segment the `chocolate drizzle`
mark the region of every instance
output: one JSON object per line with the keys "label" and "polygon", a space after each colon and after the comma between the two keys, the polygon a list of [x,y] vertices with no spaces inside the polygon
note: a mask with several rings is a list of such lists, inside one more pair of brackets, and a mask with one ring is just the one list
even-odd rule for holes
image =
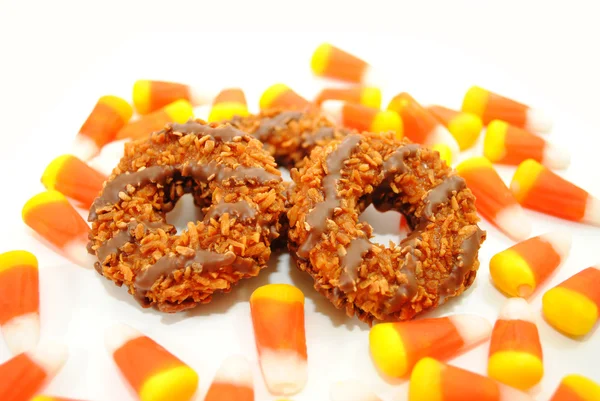
{"label": "chocolate drizzle", "polygon": [[335,137],[335,129],[332,127],[322,127],[314,132],[309,134],[304,137],[304,141],[303,143],[304,147],[310,147],[316,145],[320,142],[332,139]]}
{"label": "chocolate drizzle", "polygon": [[212,218],[217,219],[221,216],[226,213],[239,217],[242,221],[247,220],[254,219],[257,213],[256,209],[252,207],[249,203],[243,200],[241,200],[234,203],[221,202],[211,207],[205,217],[207,220]]}
{"label": "chocolate drizzle", "polygon": [[358,270],[362,262],[365,253],[371,249],[372,244],[367,238],[357,238],[352,240],[346,250],[346,254],[341,257],[340,264],[342,271],[340,278],[340,288],[345,292],[351,292],[356,290],[356,282],[358,278]]}
{"label": "chocolate drizzle", "polygon": [[476,226],[476,230],[468,237],[463,240],[459,250],[460,254],[456,257],[455,262],[449,275],[440,286],[439,291],[441,296],[451,295],[457,291],[463,284],[467,275],[471,270],[475,262],[480,245],[481,239],[484,234],[484,232]]}
{"label": "chocolate drizzle", "polygon": [[298,120],[302,118],[303,114],[302,112],[294,111],[284,111],[275,116],[271,118],[266,118],[262,120],[260,124],[256,130],[252,135],[258,139],[262,141],[266,137],[271,134],[272,131],[277,130],[284,129],[289,122],[293,120]]}
{"label": "chocolate drizzle", "polygon": [[326,229],[327,220],[331,218],[335,208],[340,207],[340,200],[337,194],[337,187],[338,183],[341,178],[341,170],[344,166],[344,162],[349,158],[355,148],[360,143],[362,136],[355,134],[346,137],[328,156],[326,160],[327,173],[323,179],[324,201],[317,204],[308,214],[306,218],[306,222],[310,226],[310,230],[306,239],[303,244],[299,247],[297,253],[300,258],[306,259]]}
{"label": "chocolate drizzle", "polygon": [[235,168],[227,167],[212,161],[207,164],[186,164],[181,170],[184,177],[189,176],[196,180],[205,182],[215,180],[219,182],[223,182],[227,180],[234,179],[238,181],[255,181],[262,184],[272,181],[282,181],[281,176],[275,174],[269,173],[261,167],[251,167],[239,166]]}
{"label": "chocolate drizzle", "polygon": [[409,144],[401,147],[391,153],[387,160],[384,161],[382,168],[382,172],[383,178],[381,182],[375,190],[372,197],[374,207],[381,212],[386,212],[392,209],[393,206],[391,202],[386,201],[385,197],[390,191],[390,185],[394,180],[396,176],[406,173],[408,169],[406,165],[406,159],[415,155],[421,146],[417,144]]}
{"label": "chocolate drizzle", "polygon": [[178,123],[171,124],[171,128],[172,132],[176,132],[184,134],[207,135],[224,142],[228,142],[233,141],[234,138],[244,136],[249,134],[233,127],[229,124],[214,128],[209,125],[199,123],[194,121],[190,121],[184,124],[176,124]]}
{"label": "chocolate drizzle", "polygon": [[450,200],[453,193],[461,190],[466,187],[465,181],[462,177],[454,175],[446,178],[441,184],[430,190],[425,200],[425,206],[422,213],[422,219],[430,219],[440,206]]}

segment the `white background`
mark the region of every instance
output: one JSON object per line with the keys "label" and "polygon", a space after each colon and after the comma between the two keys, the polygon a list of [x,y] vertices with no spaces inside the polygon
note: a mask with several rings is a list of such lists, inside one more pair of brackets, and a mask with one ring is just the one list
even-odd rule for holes
{"label": "white background", "polygon": [[[0,169],[4,182],[0,250],[29,249],[40,259],[43,337],[58,339],[69,344],[71,357],[63,370],[47,389],[47,393],[96,401],[132,400],[102,345],[103,329],[116,320],[126,321],[154,338],[199,371],[201,381],[198,399],[202,399],[219,364],[228,354],[239,352],[256,361],[247,300],[253,289],[268,282],[292,282],[307,295],[306,319],[309,353],[309,384],[294,400],[326,400],[330,382],[356,378],[370,385],[385,401],[405,398],[406,386],[387,383],[376,374],[368,355],[367,327],[343,316],[311,288],[311,280],[291,267],[286,253],[273,261],[271,270],[188,314],[164,315],[138,308],[125,291],[98,277],[94,271],[73,266],[34,237],[21,221],[20,210],[25,200],[42,189],[39,179],[47,161],[69,149],[70,141],[100,95],[112,93],[130,98],[131,83],[140,78],[170,79],[216,87],[242,85],[253,107],[266,86],[282,80],[310,98],[325,83],[312,78],[308,65],[311,52],[321,41],[330,41],[359,55],[385,70],[391,78],[386,96],[405,89],[424,103],[435,102],[458,108],[465,90],[473,83],[494,89],[549,111],[557,123],[550,139],[572,150],[573,164],[563,175],[600,196],[600,172],[597,166],[599,137],[598,118],[600,83],[600,14],[597,1],[560,1],[346,2],[166,2],[0,1]],[[600,337],[596,330],[582,340],[572,340],[554,331],[538,314],[547,374],[532,394],[539,400],[548,399],[560,378],[567,373],[582,373],[599,382]],[[460,312],[480,313],[493,321],[504,299],[489,282],[489,257],[513,243],[484,221],[489,236],[480,253],[481,267],[476,283],[465,295],[429,316]],[[534,222],[534,235],[555,229],[571,231],[575,238],[570,257],[542,291],[599,260],[600,230],[529,212]],[[485,373],[487,344],[451,361],[459,366]],[[397,241],[393,219],[370,215],[377,232]],[[257,400],[274,400],[264,388],[259,372],[255,370]],[[10,355],[0,340],[0,362]],[[514,169],[500,168],[501,175],[508,181]],[[540,310],[540,291],[532,300],[533,308]]]}

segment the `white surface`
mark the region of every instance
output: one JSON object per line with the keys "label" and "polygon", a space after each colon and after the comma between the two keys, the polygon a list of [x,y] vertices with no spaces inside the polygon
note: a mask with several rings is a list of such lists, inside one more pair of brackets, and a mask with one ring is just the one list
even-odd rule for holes
{"label": "white surface", "polygon": [[47,342],[40,345],[35,349],[27,353],[29,357],[37,366],[45,371],[48,378],[52,378],[61,368],[68,359],[68,348],[63,344],[51,342]]}
{"label": "white surface", "polygon": [[521,320],[530,322],[535,324],[535,315],[531,309],[531,308],[526,300],[522,298],[514,297],[516,298],[509,298],[502,307],[498,316],[498,320]]}
{"label": "white surface", "polygon": [[236,386],[243,387],[253,388],[253,380],[248,359],[241,355],[232,355],[224,360],[217,372],[213,381],[214,382],[236,385]]}
{"label": "white surface", "polygon": [[[140,309],[126,290],[98,277],[94,270],[77,267],[42,243],[21,223],[20,212],[23,203],[42,188],[38,181],[48,161],[65,152],[99,96],[112,93],[130,98],[132,83],[139,78],[162,78],[194,83],[209,82],[211,87],[241,85],[254,109],[263,88],[282,80],[303,95],[312,96],[326,83],[313,78],[309,69],[310,52],[324,40],[363,56],[390,78],[384,101],[404,89],[423,102],[459,107],[466,89],[474,83],[516,98],[548,112],[554,118],[554,129],[547,139],[572,151],[572,166],[561,175],[600,196],[600,173],[596,165],[600,140],[597,120],[600,62],[596,51],[599,34],[597,0],[562,2],[508,0],[504,1],[400,2],[305,1],[292,7],[289,3],[224,2],[124,2],[113,0],[97,3],[67,1],[41,2],[0,0],[0,52],[3,60],[0,78],[0,115],[2,122],[0,161],[6,193],[2,200],[1,250],[28,249],[38,256],[40,267],[42,339],[54,338],[69,344],[70,359],[45,392],[95,401],[133,399],[103,345],[104,329],[119,320],[129,322],[197,370],[201,378],[198,400],[202,398],[223,358],[238,352],[251,361],[258,401],[277,399],[267,393],[257,364],[248,300],[254,288],[270,282],[294,283],[306,294],[306,325],[309,359],[307,387],[293,401],[327,400],[330,383],[359,378],[385,401],[406,399],[407,383],[391,384],[377,375],[368,352],[368,327],[347,317],[312,289],[311,279],[294,268],[287,254],[275,255],[269,269],[254,279],[243,282],[229,294],[216,296],[212,303],[183,314],[167,315]],[[544,349],[546,373],[541,385],[531,391],[538,400],[547,400],[564,374],[578,372],[599,382],[600,335],[597,328],[583,339],[573,340],[555,331],[541,318],[541,294],[583,268],[598,263],[599,228],[580,225],[529,211],[535,236],[556,229],[573,233],[573,248],[568,259],[531,299]],[[481,224],[489,236],[480,253],[481,267],[476,282],[464,295],[427,316],[474,312],[493,322],[506,298],[490,284],[488,267],[490,256],[514,243],[485,221]],[[487,370],[487,342],[450,362],[482,374]],[[388,211],[375,227],[381,241],[397,240],[398,218]],[[230,33],[231,29],[283,29],[283,33]],[[292,29],[317,30],[325,26],[335,32],[293,33]],[[507,183],[515,168],[497,167]],[[370,34],[343,32],[356,27],[378,31]],[[10,355],[0,340],[0,362]],[[165,28],[182,29],[176,33],[147,33]],[[190,32],[191,29],[215,29],[220,32]],[[133,34],[123,27],[142,30]],[[371,210],[366,215],[371,218],[378,214]]]}

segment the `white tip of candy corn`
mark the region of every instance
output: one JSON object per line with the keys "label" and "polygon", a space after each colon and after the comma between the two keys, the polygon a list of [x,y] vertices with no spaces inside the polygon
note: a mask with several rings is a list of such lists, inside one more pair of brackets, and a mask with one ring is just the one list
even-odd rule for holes
{"label": "white tip of candy corn", "polygon": [[586,207],[586,211],[583,220],[585,222],[596,226],[600,226],[600,199],[594,197],[589,194],[588,201]]}
{"label": "white tip of candy corn", "polygon": [[566,169],[570,164],[570,154],[564,149],[562,149],[555,145],[547,143],[544,152],[543,157],[542,164],[550,168],[555,169]]}
{"label": "white tip of candy corn", "polygon": [[198,87],[190,86],[191,105],[202,105],[211,104],[213,100],[217,95],[219,91],[213,90],[209,88],[203,87]]}
{"label": "white tip of candy corn", "polygon": [[550,117],[542,111],[535,109],[528,109],[527,114],[527,119],[526,128],[527,130],[539,133],[547,133],[551,131],[552,127],[552,121]]}
{"label": "white tip of candy corn", "polygon": [[366,68],[362,76],[361,85],[365,86],[380,87],[386,87],[385,80],[381,73],[376,70],[376,69],[369,65]]}
{"label": "white tip of candy corn", "polygon": [[518,204],[507,207],[496,215],[496,224],[502,231],[515,240],[520,241],[528,238],[532,229],[530,219],[525,213],[522,207]]}
{"label": "white tip of candy corn", "polygon": [[194,118],[199,119],[203,119],[201,120],[207,121],[212,107],[211,105],[203,105],[194,108],[193,111]]}
{"label": "white tip of candy corn", "polygon": [[450,316],[449,318],[455,326],[457,330],[464,342],[466,347],[474,345],[490,337],[492,329],[492,324],[486,319],[476,315],[465,315],[458,315]]}
{"label": "white tip of candy corn", "polygon": [[126,343],[136,338],[144,336],[139,331],[130,326],[123,323],[118,323],[113,325],[106,329],[105,334],[105,344],[107,351],[111,354],[122,347]]}
{"label": "white tip of candy corn", "polygon": [[329,116],[338,124],[342,119],[342,113],[344,105],[344,102],[340,100],[325,100],[321,105],[321,109],[325,114]]}
{"label": "white tip of candy corn", "polygon": [[547,242],[551,244],[553,248],[560,256],[562,262],[568,255],[571,247],[572,241],[572,237],[570,233],[566,231],[559,232],[553,232],[544,234],[539,237]]}
{"label": "white tip of candy corn", "polygon": [[252,375],[249,363],[247,359],[240,355],[233,355],[224,360],[217,372],[214,379],[215,382],[226,383],[243,387],[253,388],[253,382]]}
{"label": "white tip of candy corn", "polygon": [[96,260],[92,255],[87,252],[86,243],[80,240],[76,240],[69,243],[65,245],[64,250],[66,256],[70,260],[80,266],[87,268],[92,268]]}
{"label": "white tip of candy corn", "polygon": [[498,319],[503,320],[521,320],[530,322],[535,324],[535,320],[533,312],[531,308],[526,300],[522,298],[514,297],[507,300],[501,309],[499,314]]}
{"label": "white tip of candy corn", "polygon": [[38,313],[29,313],[24,315],[15,317],[2,325],[2,331],[4,339],[10,351],[15,355],[34,349],[37,345],[39,341],[40,330],[39,317]]}
{"label": "white tip of candy corn", "polygon": [[56,343],[46,343],[39,346],[34,350],[28,352],[27,354],[32,361],[46,372],[48,376],[54,376],[59,371],[66,361],[68,357],[68,352],[67,347],[62,344]]}
{"label": "white tip of candy corn", "polygon": [[499,401],[535,401],[531,396],[512,387],[502,384],[498,384],[499,392],[500,398],[499,396]]}
{"label": "white tip of candy corn", "polygon": [[454,160],[460,151],[459,145],[456,140],[448,130],[447,128],[440,124],[439,124],[430,135],[427,141],[427,145],[432,146],[438,144],[443,144],[447,145],[450,149]]}
{"label": "white tip of candy corn", "polygon": [[77,135],[72,145],[72,154],[85,161],[88,160],[97,154],[100,150],[94,141],[86,136],[82,135]]}
{"label": "white tip of candy corn", "polygon": [[382,401],[375,394],[367,389],[365,385],[354,380],[348,380],[332,384],[330,391],[330,401]]}
{"label": "white tip of candy corn", "polygon": [[264,349],[260,356],[261,363],[261,367],[266,385],[270,392],[275,395],[293,395],[299,392],[305,386],[307,379],[307,362],[294,352],[280,351],[275,352]]}

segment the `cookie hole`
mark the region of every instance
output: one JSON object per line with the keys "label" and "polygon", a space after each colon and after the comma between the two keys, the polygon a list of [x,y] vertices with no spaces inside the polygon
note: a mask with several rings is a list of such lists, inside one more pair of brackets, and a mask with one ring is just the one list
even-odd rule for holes
{"label": "cookie hole", "polygon": [[203,214],[200,207],[197,207],[194,203],[194,199],[192,194],[185,194],[179,199],[174,208],[170,212],[166,214],[166,222],[173,225],[177,228],[177,233],[181,233],[186,227],[189,221],[197,222],[198,220],[202,220]]}
{"label": "cookie hole", "polygon": [[[386,245],[391,241],[396,244],[399,244],[401,240],[407,236],[408,230],[405,219],[401,213],[394,211],[380,212],[375,209],[373,205],[369,205],[359,217],[359,221],[369,223],[373,229],[373,237],[370,241]],[[401,228],[401,221],[405,222]]]}

